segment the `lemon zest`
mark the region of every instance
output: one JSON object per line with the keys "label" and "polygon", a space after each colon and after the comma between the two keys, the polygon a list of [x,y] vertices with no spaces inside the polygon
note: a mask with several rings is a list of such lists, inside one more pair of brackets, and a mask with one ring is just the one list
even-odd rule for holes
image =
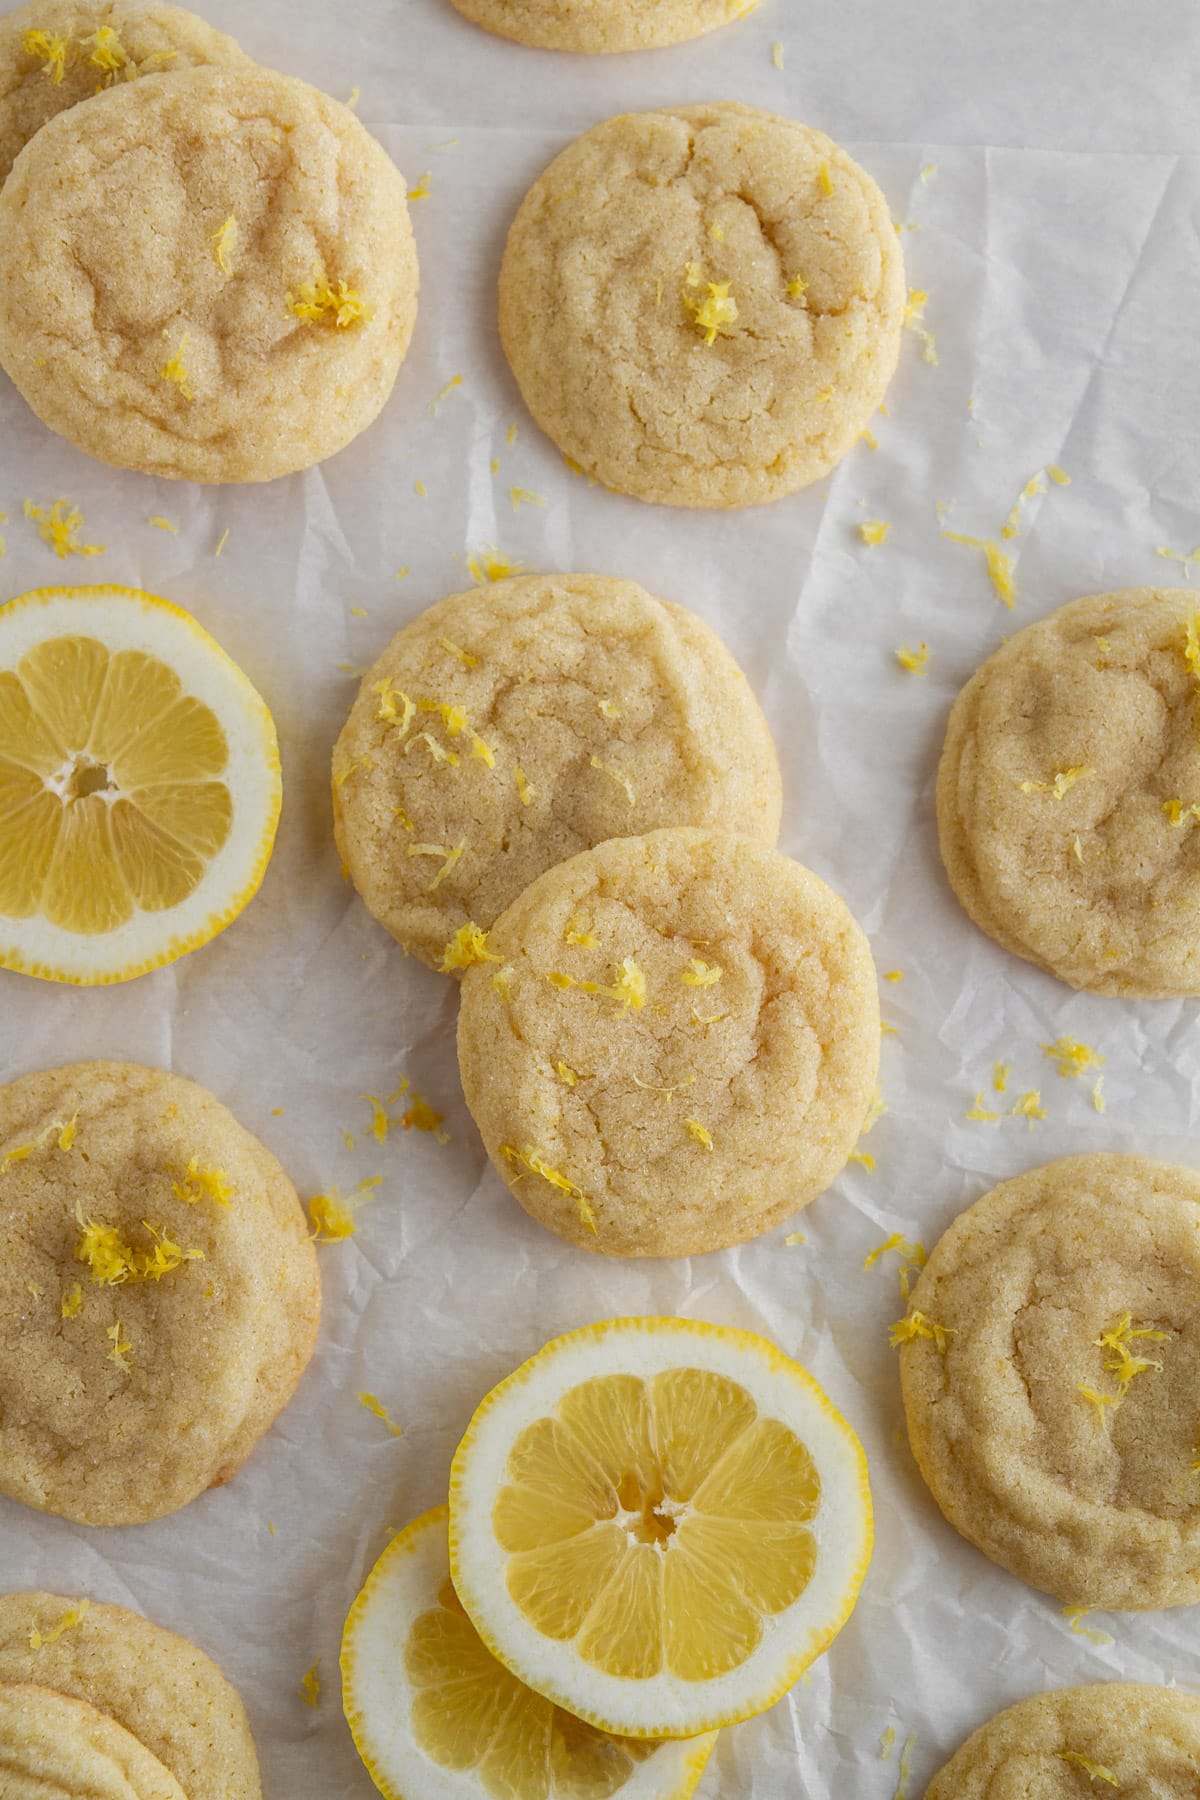
{"label": "lemon zest", "polygon": [[413,844],[408,847],[409,857],[440,857],[445,859],[430,884],[427,891],[434,892],[452,871],[464,853],[467,846],[465,841],[451,848],[429,844]]}
{"label": "lemon zest", "polygon": [[[372,1108],[372,1120],[369,1131],[380,1144],[386,1142],[391,1122],[384,1104],[376,1095],[364,1094],[360,1098]],[[353,1140],[349,1141],[348,1147],[353,1147]]]}
{"label": "lemon zest", "polygon": [[203,1198],[207,1198],[222,1206],[228,1207],[234,1192],[233,1187],[220,1167],[205,1168],[201,1167],[197,1156],[191,1156],[182,1181],[173,1183],[173,1192],[176,1197],[190,1204],[196,1203]]}
{"label": "lemon zest", "polygon": [[230,537],[230,529],[226,528],[219,539],[214,551],[214,557],[218,558],[222,555]]}
{"label": "lemon zest", "polygon": [[1031,1130],[1035,1120],[1044,1120],[1047,1114],[1041,1105],[1041,1096],[1039,1090],[1031,1090],[1022,1094],[1014,1103],[1009,1116],[1027,1118]]}
{"label": "lemon zest", "polygon": [[524,806],[530,805],[537,794],[537,789],[530,784],[522,768],[518,765],[515,769],[515,782],[519,801]]}
{"label": "lemon zest", "polygon": [[387,1409],[375,1395],[366,1391],[360,1391],[357,1395],[358,1402],[369,1412],[384,1423],[393,1436],[398,1438],[403,1436],[403,1428],[393,1421]]}
{"label": "lemon zest", "polygon": [[1106,1063],[1106,1056],[1085,1043],[1064,1036],[1053,1042],[1040,1045],[1046,1055],[1056,1062],[1058,1075],[1065,1078],[1076,1078],[1089,1069]]}
{"label": "lemon zest", "polygon": [[583,915],[577,914],[569,918],[563,941],[585,948],[598,948],[598,940],[589,928]]}
{"label": "lemon zest", "polygon": [[190,333],[185,331],[174,354],[169,357],[160,370],[161,379],[176,386],[184,400],[191,402],[194,396],[190,383],[190,377],[184,358],[190,342]]}
{"label": "lemon zest", "polygon": [[287,308],[296,317],[306,323],[337,330],[351,329],[367,323],[371,316],[360,294],[343,280],[335,288],[325,276],[318,280],[303,284],[297,291],[287,295]]}
{"label": "lemon zest", "polygon": [[989,575],[997,593],[1008,609],[1012,609],[1017,593],[1013,572],[1014,568],[1013,559],[995,540],[978,538],[942,528],[940,535],[948,541],[983,550]]}
{"label": "lemon zest", "polygon": [[1106,1101],[1103,1091],[1104,1076],[1099,1076],[1092,1089],[1092,1103],[1095,1111],[1102,1114],[1106,1108]]}
{"label": "lemon zest", "polygon": [[435,1136],[439,1143],[444,1144],[449,1143],[449,1134],[440,1129],[446,1116],[436,1110],[415,1088],[412,1092],[412,1102],[402,1118],[401,1123],[405,1132],[413,1129]]}
{"label": "lemon zest", "polygon": [[488,962],[502,963],[503,958],[488,949],[488,934],[472,921],[468,920],[445,945],[438,972],[450,972]]}
{"label": "lemon zest", "polygon": [[447,750],[435,740],[428,731],[422,731],[411,738],[405,748],[405,755],[409,755],[417,745],[424,744],[435,761],[458,767],[460,759],[455,752]]}
{"label": "lemon zest", "polygon": [[1154,1359],[1134,1355],[1128,1346],[1136,1340],[1166,1341],[1168,1334],[1149,1328],[1137,1328],[1133,1326],[1132,1315],[1127,1313],[1116,1324],[1094,1341],[1095,1347],[1108,1349],[1113,1353],[1105,1362],[1105,1371],[1117,1376],[1118,1390],[1117,1405],[1123,1399],[1133,1381],[1138,1375],[1152,1370],[1162,1372],[1163,1364]]}
{"label": "lemon zest", "polygon": [[953,1334],[952,1330],[930,1319],[921,1311],[914,1309],[891,1327],[890,1342],[894,1348],[919,1338],[931,1340],[939,1352],[945,1354],[948,1337]]}
{"label": "lemon zest", "polygon": [[806,1234],[798,1233],[792,1233],[785,1237],[784,1241],[785,1247],[792,1247],[808,1242]]}
{"label": "lemon zest", "polygon": [[1087,765],[1079,765],[1057,772],[1052,781],[1042,782],[1027,780],[1017,784],[1021,791],[1027,793],[1049,793],[1057,800],[1061,800],[1070,789],[1080,780],[1095,773],[1095,768]]}
{"label": "lemon zest", "polygon": [[61,85],[64,78],[71,43],[67,37],[38,29],[30,29],[23,34],[23,47],[28,55],[40,60],[44,72],[55,85]]}
{"label": "lemon zest", "polygon": [[907,671],[919,675],[924,675],[929,655],[929,648],[924,641],[915,651],[907,645],[902,645],[893,652],[898,664]]}
{"label": "lemon zest", "polygon": [[1200,819],[1200,804],[1195,803],[1186,806],[1177,797],[1163,801],[1162,809],[1172,826],[1180,826],[1186,818]]}
{"label": "lemon zest", "polygon": [[118,1321],[108,1328],[106,1334],[114,1346],[107,1355],[107,1359],[111,1361],[121,1370],[128,1371],[130,1367],[128,1356],[132,1349],[131,1342],[122,1338],[122,1325]]}
{"label": "lemon zest", "polygon": [[787,282],[787,291],[790,297],[797,299],[801,298],[807,290],[809,283],[802,275],[796,274]]}
{"label": "lemon zest", "polygon": [[81,1311],[83,1303],[82,1286],[76,1282],[69,1290],[62,1295],[60,1308],[62,1319],[68,1319],[73,1318]]}
{"label": "lemon zest", "polygon": [[895,983],[902,981],[904,978],[904,972],[897,969],[885,972],[884,979],[890,982]]}
{"label": "lemon zest", "polygon": [[476,732],[472,731],[470,735],[471,739],[471,757],[481,759],[489,769],[494,769],[496,765],[496,756],[494,748]]}
{"label": "lemon zest", "polygon": [[697,988],[705,988],[715,985],[722,979],[723,971],[720,965],[710,965],[698,958],[691,958],[686,969],[681,972],[680,980],[684,985]]}
{"label": "lemon zest", "polygon": [[784,70],[784,47],[782,42],[777,40],[772,45],[772,62],[774,67],[781,72]]}
{"label": "lemon zest", "polygon": [[888,1760],[895,1743],[896,1735],[895,1726],[889,1725],[881,1736],[879,1754],[879,1760],[884,1761]]}
{"label": "lemon zest", "polygon": [[1120,1787],[1120,1778],[1108,1768],[1092,1761],[1076,1751],[1066,1750],[1059,1753],[1061,1760],[1081,1769],[1093,1782],[1100,1781],[1114,1787]]}
{"label": "lemon zest", "polygon": [[26,1288],[35,1301],[40,1301],[44,1294],[44,1290],[34,1279],[30,1278],[26,1282]]}
{"label": "lemon zest", "polygon": [[898,1768],[898,1780],[893,1800],[906,1800],[911,1772],[911,1756],[916,1743],[916,1733],[908,1733],[902,1748]]}
{"label": "lemon zest", "polygon": [[1111,1395],[1101,1393],[1087,1384],[1079,1383],[1076,1391],[1091,1405],[1095,1407],[1100,1423],[1104,1424],[1106,1417],[1105,1409],[1110,1406],[1115,1410],[1120,1404],[1121,1394]]}
{"label": "lemon zest", "polygon": [[430,416],[436,416],[441,402],[462,385],[464,379],[461,373],[452,376],[429,404],[428,409]]}
{"label": "lemon zest", "polygon": [[[403,690],[393,688],[390,681],[385,678],[372,685],[371,691],[379,695],[376,719],[395,724],[398,735],[402,738],[407,734],[417,710],[416,705]],[[396,705],[397,698],[403,702],[403,711],[398,711]]]}
{"label": "lemon zest", "polygon": [[686,1122],[686,1127],[691,1137],[704,1148],[711,1152],[713,1148],[713,1140],[711,1134],[700,1121],[694,1118],[688,1118]]}
{"label": "lemon zest", "polygon": [[141,1223],[153,1240],[152,1250],[140,1253],[124,1241],[116,1229],[84,1216],[81,1202],[77,1205],[76,1216],[83,1234],[75,1249],[75,1258],[90,1268],[93,1282],[102,1285],[118,1285],[128,1282],[157,1281],[176,1270],[186,1261],[205,1260],[204,1253],[198,1249],[181,1247],[147,1221]]}
{"label": "lemon zest", "polygon": [[514,513],[518,512],[523,504],[543,507],[548,504],[546,498],[533,491],[514,486],[510,490],[510,500]]}
{"label": "lemon zest", "polygon": [[15,1147],[0,1157],[0,1177],[11,1164],[26,1160],[57,1136],[58,1148],[63,1151],[69,1151],[74,1141],[78,1111],[65,1124],[58,1120],[49,1122],[33,1140]]}
{"label": "lemon zest", "polygon": [[850,1153],[847,1159],[848,1161],[860,1164],[869,1172],[873,1172],[876,1167],[876,1158],[869,1152],[855,1150]]}
{"label": "lemon zest", "polygon": [[104,553],[105,546],[81,544],[77,539],[84,522],[82,512],[65,499],[57,499],[47,511],[27,499],[23,506],[24,516],[38,524],[39,534],[61,560],[72,554],[89,557]]}
{"label": "lemon zest", "polygon": [[[706,345],[712,345],[723,328],[736,324],[739,316],[737,301],[732,295],[730,283],[716,283],[705,281],[697,263],[688,263],[683,298],[685,306],[692,314],[697,328],[703,332]],[[703,297],[694,297],[688,290],[707,287],[707,294]]]}
{"label": "lemon zest", "polygon": [[1184,655],[1187,666],[1192,675],[1200,681],[1200,612],[1192,612],[1187,619]]}
{"label": "lemon zest", "polygon": [[408,190],[407,198],[410,203],[430,197],[430,189],[431,171],[426,171],[421,176],[417,184]]}
{"label": "lemon zest", "polygon": [[1013,539],[1018,533],[1022,508],[1026,501],[1046,493],[1047,485],[1040,470],[1028,481],[1015,502],[1001,531],[1001,536],[1007,540]]}
{"label": "lemon zest", "polygon": [[1084,1627],[1080,1622],[1092,1612],[1092,1608],[1080,1605],[1064,1605],[1061,1610],[1072,1632],[1085,1638],[1097,1645],[1110,1645],[1114,1640],[1110,1634]]}
{"label": "lemon zest", "polygon": [[881,1087],[877,1084],[865,1119],[861,1129],[861,1135],[865,1136],[871,1131],[875,1123],[887,1113],[888,1109],[882,1095]]}
{"label": "lemon zest", "polygon": [[508,578],[522,571],[523,565],[510,559],[494,545],[484,545],[476,552],[467,556],[467,567],[473,579],[480,585]]}
{"label": "lemon zest", "polygon": [[1012,1064],[996,1062],[993,1065],[993,1086],[996,1092],[1005,1093],[1012,1070]]}
{"label": "lemon zest", "polygon": [[35,1627],[31,1629],[28,1640],[30,1649],[36,1650],[56,1642],[69,1631],[79,1626],[87,1615],[91,1603],[89,1599],[82,1598],[64,1612],[55,1623],[43,1632]]}
{"label": "lemon zest", "polygon": [[1200,544],[1190,552],[1186,553],[1178,552],[1167,546],[1156,546],[1156,554],[1162,558],[1179,562],[1183,565],[1186,577],[1188,569],[1200,559]]}
{"label": "lemon zest", "polygon": [[316,1195],[308,1202],[308,1212],[314,1228],[313,1239],[322,1242],[340,1241],[355,1234],[354,1213],[362,1206],[371,1202],[382,1177],[372,1177],[364,1180],[343,1199],[336,1187],[331,1187],[328,1192]]}
{"label": "lemon zest", "polygon": [[901,1296],[907,1299],[910,1292],[913,1273],[925,1267],[927,1259],[926,1247],[919,1241],[910,1242],[902,1233],[893,1233],[881,1244],[867,1254],[863,1264],[864,1271],[869,1270],[894,1250],[898,1253],[900,1261],[898,1273]]}
{"label": "lemon zest", "polygon": [[511,979],[514,972],[513,965],[505,964],[491,976],[493,985],[505,1001],[511,1003],[512,996],[511,985]]}
{"label": "lemon zest", "polygon": [[825,160],[821,160],[818,167],[818,181],[823,194],[828,197],[833,194],[833,185],[828,165]]}
{"label": "lemon zest", "polygon": [[598,1229],[593,1208],[583,1190],[563,1173],[550,1165],[542,1154],[532,1145],[519,1150],[514,1145],[502,1145],[500,1154],[513,1166],[521,1171],[513,1180],[519,1180],[530,1174],[538,1176],[551,1187],[576,1201],[580,1219],[585,1228],[595,1234]]}
{"label": "lemon zest", "polygon": [[860,431],[858,441],[864,441],[870,450],[878,450],[878,440],[874,433],[868,428],[864,428]]}
{"label": "lemon zest", "polygon": [[447,637],[443,636],[438,639],[440,647],[469,669],[478,666],[479,658],[463,649]]}
{"label": "lemon zest", "polygon": [[555,1071],[564,1084],[571,1088],[577,1087],[579,1074],[561,1059],[555,1062]]}
{"label": "lemon zest", "polygon": [[938,165],[935,163],[930,163],[923,166],[919,175],[919,179],[923,185],[927,185],[929,181],[937,171]]}
{"label": "lemon zest", "polygon": [[929,298],[928,291],[921,289],[913,289],[908,291],[903,316],[903,325],[921,341],[923,358],[927,363],[936,366],[939,360],[937,352],[935,334],[924,325],[924,310]]}
{"label": "lemon zest", "polygon": [[101,26],[90,36],[82,40],[83,46],[92,45],[92,50],[87,62],[104,72],[104,86],[111,86],[121,71],[127,66],[129,60],[116,30],[110,26]]}
{"label": "lemon zest", "polygon": [[373,759],[369,755],[365,755],[352,760],[335,769],[332,778],[334,787],[340,790],[352,776],[360,771],[370,769],[375,766]]}
{"label": "lemon zest", "polygon": [[634,805],[636,797],[634,788],[630,779],[618,768],[613,763],[592,755],[589,760],[591,767],[607,775],[624,790],[630,805]]}
{"label": "lemon zest", "polygon": [[891,522],[883,520],[871,520],[860,523],[858,527],[859,535],[865,546],[877,546],[885,542],[891,531]]}
{"label": "lemon zest", "polygon": [[985,1090],[980,1090],[977,1094],[973,1103],[967,1110],[965,1116],[968,1120],[979,1122],[996,1122],[1001,1118],[1001,1114],[986,1108],[984,1104],[985,1098]]}
{"label": "lemon zest", "polygon": [[298,1690],[299,1696],[305,1704],[314,1709],[318,1707],[321,1690],[321,1685],[318,1675],[319,1662],[315,1662],[305,1675]]}
{"label": "lemon zest", "polygon": [[214,259],[223,274],[229,277],[232,273],[232,255],[237,243],[239,228],[235,216],[229,215],[211,236]]}

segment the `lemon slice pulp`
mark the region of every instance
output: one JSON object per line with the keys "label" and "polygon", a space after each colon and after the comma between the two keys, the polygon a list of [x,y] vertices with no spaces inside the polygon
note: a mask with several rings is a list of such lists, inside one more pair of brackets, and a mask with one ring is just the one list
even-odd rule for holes
{"label": "lemon slice pulp", "polygon": [[127,588],[37,590],[0,607],[0,966],[83,985],[120,981],[162,965],[207,941],[231,921],[257,891],[271,853],[281,800],[278,748],[270,713],[246,677],[192,617],[168,602]]}
{"label": "lemon slice pulp", "polygon": [[342,1648],[343,1704],[360,1755],[377,1787],[390,1800],[587,1800],[688,1800],[710,1755],[716,1734],[685,1743],[626,1740],[593,1729],[529,1690],[487,1652],[462,1608],[450,1582],[446,1506],[421,1517],[393,1540],[369,1576],[348,1617]]}
{"label": "lemon slice pulp", "polygon": [[454,1461],[450,1490],[452,1567],[456,1588],[484,1643],[529,1686],[603,1729],[631,1736],[686,1737],[751,1715],[772,1704],[830,1642],[852,1609],[870,1557],[872,1522],[865,1458],[856,1437],[808,1374],[759,1337],[707,1325],[666,1318],[610,1321],[558,1339],[488,1396],[474,1417]]}

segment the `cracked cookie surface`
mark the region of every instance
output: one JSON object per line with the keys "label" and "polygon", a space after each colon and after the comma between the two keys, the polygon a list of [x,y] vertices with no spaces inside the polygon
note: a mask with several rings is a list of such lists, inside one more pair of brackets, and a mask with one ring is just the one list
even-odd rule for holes
{"label": "cracked cookie surface", "polygon": [[111,85],[159,73],[177,73],[195,66],[253,66],[236,41],[191,13],[155,0],[31,0],[0,19],[0,185],[5,181],[20,150],[49,119]]}
{"label": "cracked cookie surface", "polygon": [[132,1800],[188,1800],[170,1772],[127,1730],[88,1704],[37,1685],[0,1685],[0,1789],[6,1800]]}
{"label": "cracked cookie surface", "polygon": [[721,827],[770,844],[778,835],[781,807],[780,773],[769,729],[744,675],[703,620],[627,581],[586,575],[520,576],[443,599],[397,633],[369,671],[333,754],[333,799],[337,843],[353,882],[375,917],[411,952],[437,968],[452,936],[469,921],[486,930],[537,875],[598,841],[678,823]]}
{"label": "cracked cookie surface", "polygon": [[[82,1612],[80,1601],[37,1591],[0,1595],[0,1683],[37,1683],[93,1706],[122,1725],[171,1772],[190,1800],[262,1800],[257,1758],[242,1700],[214,1663],[190,1642],[125,1608],[92,1602]],[[30,1640],[35,1633],[42,1640],[34,1647]]]}
{"label": "cracked cookie surface", "polygon": [[610,489],[662,504],[712,508],[744,506],[777,498],[820,478],[851,449],[882,399],[898,358],[905,296],[901,248],[884,199],[874,181],[827,137],[801,124],[734,103],[625,115],[593,128],[562,152],[529,191],[510,230],[500,280],[500,328],[504,348],[532,415],[563,452]]}
{"label": "cracked cookie surface", "polygon": [[246,71],[203,69],[119,85],[49,121],[25,149],[0,193],[0,234],[7,248],[0,274],[0,362],[42,422],[100,460],[164,476],[207,482],[262,481],[308,467],[341,449],[377,417],[395,382],[416,318],[418,275],[404,182],[386,153],[349,110],[300,81],[252,67]]}
{"label": "cracked cookie surface", "polygon": [[201,1087],[159,1071],[126,1064],[86,1063],[27,1076],[0,1088],[0,1493],[85,1524],[126,1524],[161,1517],[232,1476],[293,1393],[314,1346],[321,1302],[316,1258],[296,1192],[271,1154]]}
{"label": "cracked cookie surface", "polygon": [[1101,993],[1153,997],[1200,994],[1200,740],[1200,645],[1190,651],[1189,622],[1197,603],[1191,590],[1133,589],[1078,599],[1014,636],[984,663],[954,703],[938,774],[937,803],[941,854],[953,889],[971,918],[1001,945],[1078,988]]}
{"label": "cracked cookie surface", "polygon": [[936,1246],[911,1295],[910,1309],[945,1332],[942,1349],[933,1336],[902,1343],[899,1368],[912,1450],[937,1503],[954,1528],[1009,1572],[1075,1606],[1136,1610],[1200,1602],[1200,1174],[1132,1156],[1098,1154],[1063,1159],[1001,1184],[958,1217]]}
{"label": "cracked cookie surface", "polygon": [[875,971],[866,938],[842,901],[817,876],[777,851],[716,832],[676,828],[602,844],[541,875],[496,922],[489,945],[502,962],[471,968],[464,978],[457,1044],[465,1095],[492,1161],[527,1213],[581,1248],[621,1256],[683,1256],[721,1248],[761,1235],[816,1197],[840,1172],[860,1135],[876,1083],[880,1037]]}
{"label": "cracked cookie surface", "polygon": [[459,12],[475,24],[526,46],[596,54],[655,48],[693,39],[742,17],[752,9],[753,0],[451,0]]}
{"label": "cracked cookie surface", "polygon": [[1069,1800],[1082,1800],[1108,1791],[1163,1800],[1193,1800],[1200,1757],[1200,1698],[1171,1689],[1139,1683],[1106,1682],[1083,1687],[1045,1692],[1011,1706],[980,1727],[932,1781],[924,1800]]}

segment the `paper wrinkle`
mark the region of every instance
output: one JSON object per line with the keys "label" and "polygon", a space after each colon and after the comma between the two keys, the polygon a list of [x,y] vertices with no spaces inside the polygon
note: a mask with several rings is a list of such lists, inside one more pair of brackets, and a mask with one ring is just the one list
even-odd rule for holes
{"label": "paper wrinkle", "polygon": [[[91,1532],[0,1502],[0,1585],[87,1594],[139,1608],[214,1653],[249,1704],[270,1800],[366,1800],[372,1791],[338,1713],[337,1649],[345,1610],[388,1533],[443,1498],[453,1448],[482,1394],[556,1333],[614,1314],[675,1313],[759,1330],[807,1365],[863,1437],[871,1461],[878,1548],[857,1612],[829,1654],[770,1715],[723,1735],[700,1800],[776,1800],[785,1792],[891,1800],[910,1732],[913,1798],[976,1723],[1040,1686],[1121,1677],[1200,1685],[1193,1614],[1087,1618],[1116,1642],[1100,1647],[1071,1631],[1057,1604],[996,1569],[943,1523],[907,1450],[889,1325],[903,1314],[894,1256],[866,1271],[863,1258],[894,1230],[927,1245],[989,1185],[1058,1155],[1114,1148],[1190,1162],[1200,1110],[1200,1050],[1193,1002],[1127,1003],[1074,993],[980,935],[954,902],[937,859],[932,787],[947,711],[960,685],[1003,637],[1081,593],[1197,579],[1154,549],[1200,542],[1194,484],[1200,375],[1180,354],[1179,322],[1195,314],[1200,159],[851,142],[903,221],[909,286],[925,288],[940,361],[930,367],[911,333],[876,433],[825,482],[779,505],[730,515],[669,512],[606,493],[570,472],[522,409],[495,335],[496,278],[505,229],[528,183],[571,135],[537,125],[557,67],[475,38],[454,77],[459,119],[422,110],[422,46],[467,43],[432,5],[414,14],[404,80],[375,91],[366,47],[360,108],[412,182],[431,169],[430,197],[412,207],[422,262],[422,305],[412,352],[382,420],[324,468],[263,489],[193,489],[102,469],[44,431],[0,383],[5,596],[57,581],[129,581],[188,606],[257,681],[281,729],[286,798],[277,854],[259,900],[207,950],[129,986],[84,994],[0,976],[0,1076],[99,1054],[158,1063],[205,1082],[280,1156],[303,1196],[383,1175],[351,1241],[319,1247],[326,1299],[321,1347],[296,1400],[233,1483],[154,1526]],[[696,609],[720,631],[759,692],[779,744],[787,794],[782,844],[844,893],[898,984],[881,981],[884,1114],[865,1141],[877,1168],[851,1164],[826,1196],[764,1240],[688,1264],[619,1263],[569,1249],[531,1223],[487,1163],[461,1097],[454,1047],[456,988],[404,956],[340,880],[330,818],[328,755],[357,685],[337,664],[363,668],[420,608],[469,584],[465,558],[488,543],[530,567],[620,574]],[[563,75],[577,129],[652,93],[671,104],[720,86],[807,117],[802,57],[764,85],[770,42],[791,24],[776,6],[706,51]],[[1072,477],[1021,508],[1015,611],[998,603],[979,552],[943,540],[933,502],[948,503],[948,528],[994,538],[1031,475],[1053,461]],[[342,23],[264,0],[246,47],[270,58],[273,26],[297,74],[343,67]],[[20,511],[64,494],[84,508],[87,539],[110,547],[90,563],[56,563]],[[377,1144],[363,1093],[391,1094],[404,1074],[445,1116],[450,1143],[396,1126]],[[1039,1046],[1067,1033],[1102,1051],[1103,1067],[1065,1081]],[[498,68],[530,78],[528,124],[491,117]],[[1039,1089],[1046,1121],[965,1119],[978,1091],[996,1112]],[[894,649],[928,642],[927,673],[905,674]],[[397,1439],[356,1400],[371,1390],[405,1432]],[[864,547],[856,527],[870,517],[893,523],[885,545]],[[296,1692],[315,1659],[323,1689],[315,1711]],[[1014,1064],[1006,1094],[992,1088],[994,1062]],[[548,499],[513,512],[512,485]],[[428,405],[455,373],[465,378],[430,417]],[[156,513],[179,526],[177,538],[145,524]],[[1091,1103],[1101,1073],[1108,1111]]]}

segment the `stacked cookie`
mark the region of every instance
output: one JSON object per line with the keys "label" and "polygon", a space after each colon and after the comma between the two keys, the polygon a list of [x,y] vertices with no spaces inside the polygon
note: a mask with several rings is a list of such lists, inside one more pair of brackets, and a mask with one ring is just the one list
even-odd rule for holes
{"label": "stacked cookie", "polygon": [[444,599],[395,636],[367,675],[333,754],[336,838],[349,874],[373,911],[408,951],[463,980],[458,1045],[465,1095],[494,1165],[528,1213],[570,1242],[611,1255],[672,1257],[716,1249],[762,1234],[824,1190],[847,1162],[875,1092],[880,1036],[874,965],[865,938],[841,900],[815,875],[777,852],[781,778],[765,722],[743,675],[703,621],[627,582],[566,576],[517,578]]}
{"label": "stacked cookie", "polygon": [[124,0],[75,6],[38,0],[0,22],[0,366],[44,423],[90,454],[119,467],[209,483],[263,481],[310,466],[339,451],[375,419],[392,390],[415,323],[418,275],[403,178],[350,110],[299,81],[254,66],[234,43],[175,7]]}

